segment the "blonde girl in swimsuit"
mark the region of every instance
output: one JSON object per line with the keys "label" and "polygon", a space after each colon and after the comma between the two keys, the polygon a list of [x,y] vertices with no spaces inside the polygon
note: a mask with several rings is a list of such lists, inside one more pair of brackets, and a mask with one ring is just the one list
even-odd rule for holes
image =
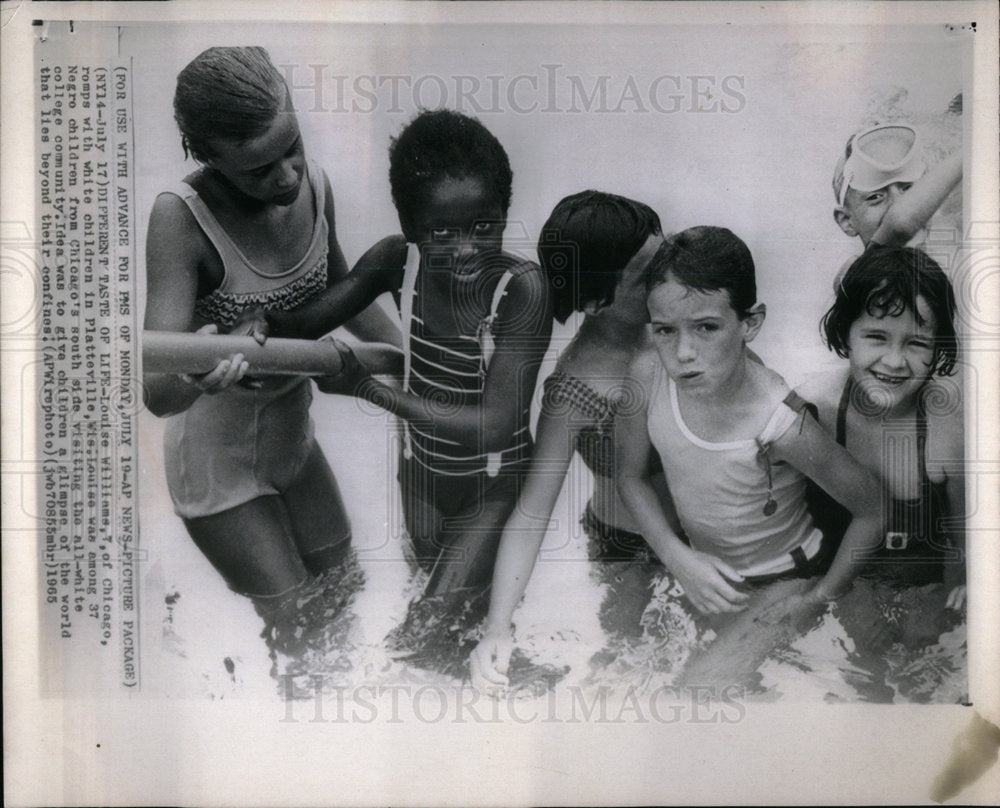
{"label": "blonde girl in swimsuit", "polygon": [[[325,172],[307,159],[286,84],[261,47],[209,48],[179,73],[173,108],[185,150],[201,167],[156,200],[150,218],[147,245],[148,293],[144,328],[167,331],[228,331],[246,308],[265,305],[288,310],[307,301],[348,273],[335,231],[333,194]],[[155,415],[167,417],[165,444],[167,479],[174,505],[193,540],[234,590],[269,604],[284,600],[314,575],[342,561],[350,545],[350,524],[332,473],[315,441],[308,413],[312,390],[304,377],[274,377],[260,381],[245,380],[246,364],[238,353],[221,361],[213,371],[198,377],[147,373],[144,379],[147,406]],[[380,310],[371,308],[348,325],[359,337],[398,343],[398,330]]]}

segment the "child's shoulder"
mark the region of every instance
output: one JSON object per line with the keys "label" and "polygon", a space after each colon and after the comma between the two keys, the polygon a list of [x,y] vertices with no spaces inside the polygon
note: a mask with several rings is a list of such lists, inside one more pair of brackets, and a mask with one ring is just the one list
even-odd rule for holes
{"label": "child's shoulder", "polygon": [[203,254],[205,246],[209,243],[205,234],[191,209],[182,197],[172,190],[165,190],[156,197],[150,215],[150,231],[154,238],[166,239],[175,249],[183,249],[185,253],[198,252]]}
{"label": "child's shoulder", "polygon": [[[552,309],[547,280],[537,263],[503,252],[501,262],[495,273],[495,283],[482,283],[483,297],[481,302],[486,310],[493,309],[497,294],[503,294],[502,308],[496,309],[502,314],[498,327],[502,330],[512,328],[518,329],[527,328],[532,334],[543,328],[547,331],[551,329]],[[510,317],[510,311],[516,312],[516,316]]]}
{"label": "child's shoulder", "polygon": [[400,234],[386,237],[377,242],[364,253],[358,262],[357,268],[374,269],[392,269],[401,270],[406,263],[407,257],[408,245],[404,236]]}
{"label": "child's shoulder", "polygon": [[579,379],[598,391],[608,389],[613,390],[627,374],[628,365],[634,357],[635,352],[626,353],[626,349],[608,345],[606,337],[598,333],[588,320],[584,319],[566,347],[562,349],[556,362],[556,370]]}
{"label": "child's shoulder", "polygon": [[506,252],[501,252],[498,264],[505,272],[510,274],[512,279],[523,279],[522,283],[534,283],[538,281],[546,282],[546,277],[538,263],[524,257]]}
{"label": "child's shoulder", "polygon": [[652,400],[657,394],[659,386],[662,382],[661,372],[665,374],[660,358],[654,347],[647,345],[635,353],[628,365],[628,371],[623,382],[624,391],[622,395],[622,400],[628,399],[637,403],[636,412],[646,412]]}
{"label": "child's shoulder", "polygon": [[180,193],[181,188],[171,188],[161,190],[154,201],[150,217],[169,220],[171,224],[182,225],[197,225],[196,219],[189,206]]}
{"label": "child's shoulder", "polygon": [[815,371],[806,375],[800,383],[796,386],[795,391],[806,400],[818,406],[829,403],[836,405],[840,397],[849,372],[847,368],[839,368],[834,370]]}
{"label": "child's shoulder", "polygon": [[503,253],[505,271],[511,275],[507,287],[513,290],[531,291],[537,293],[547,293],[548,285],[546,276],[537,263],[508,253]]}
{"label": "child's shoulder", "polygon": [[641,383],[649,385],[655,380],[661,367],[661,360],[654,346],[645,346],[634,355],[629,364],[629,376]]}
{"label": "child's shoulder", "polygon": [[[784,398],[791,389],[783,376],[776,371],[764,365],[757,365],[761,374],[762,381],[768,394],[773,397],[777,397]],[[757,363],[751,363],[753,366]]]}
{"label": "child's shoulder", "polygon": [[790,387],[782,375],[758,361],[748,357],[747,366],[752,378],[755,391],[755,398],[760,407],[770,410],[783,401],[789,395]]}
{"label": "child's shoulder", "polygon": [[815,406],[820,423],[831,429],[834,422],[839,404],[849,373],[849,369],[845,367],[832,370],[818,371],[807,374],[794,391],[806,402]]}

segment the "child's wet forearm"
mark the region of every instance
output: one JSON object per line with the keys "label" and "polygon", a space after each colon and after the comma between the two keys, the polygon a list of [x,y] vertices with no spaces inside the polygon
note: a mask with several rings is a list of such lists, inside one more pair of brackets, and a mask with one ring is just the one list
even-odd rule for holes
{"label": "child's wet forearm", "polygon": [[961,153],[950,156],[929,171],[892,205],[873,238],[875,243],[891,246],[905,244],[927,223],[962,178],[962,162]]}
{"label": "child's wet forearm", "polygon": [[270,336],[293,338],[301,338],[304,336],[299,328],[295,317],[289,312],[274,311],[265,313],[268,326],[268,332]]}
{"label": "child's wet forearm", "polygon": [[849,588],[851,582],[862,570],[870,557],[871,553],[880,543],[883,530],[882,520],[876,516],[857,515],[853,519],[845,534],[841,545],[828,571],[816,587],[819,594],[827,600],[839,597]]}
{"label": "child's wet forearm", "polygon": [[190,407],[201,396],[201,391],[194,386],[185,382],[176,375],[168,374],[148,374],[144,377],[143,396],[145,405],[156,417],[167,417],[182,412]]}
{"label": "child's wet forearm", "polygon": [[486,633],[505,634],[510,630],[513,614],[530,580],[544,534],[544,527],[532,524],[515,511],[505,527],[498,552],[492,586],[489,611],[485,625]]}
{"label": "child's wet forearm", "polygon": [[[317,339],[346,323],[366,308],[368,304],[354,296],[346,294],[344,289],[339,285],[329,288],[319,296],[311,301],[295,309],[288,311],[267,311],[266,316],[271,336],[276,336],[307,339]],[[389,339],[391,343],[398,338],[394,335]],[[389,322],[387,316],[384,322]]]}
{"label": "child's wet forearm", "polygon": [[349,332],[362,341],[372,343],[384,343],[402,350],[402,336],[399,326],[386,313],[377,302],[373,302],[362,311],[346,322],[345,326]]}
{"label": "child's wet forearm", "polygon": [[294,311],[269,311],[266,315],[270,336],[305,339],[317,339],[342,324],[325,315],[325,311],[315,304],[311,304]]}
{"label": "child's wet forearm", "polygon": [[625,474],[618,477],[618,490],[623,501],[639,524],[642,534],[665,566],[669,569],[676,564],[678,549],[683,547],[662,512],[658,495],[648,478]]}
{"label": "child's wet forearm", "polygon": [[401,375],[403,371],[404,357],[402,351],[396,346],[380,342],[365,342],[352,347],[354,354],[368,372],[374,375],[389,375],[396,376]]}
{"label": "child's wet forearm", "polygon": [[429,424],[438,436],[485,452],[498,452],[507,448],[515,431],[513,416],[506,412],[491,414],[485,407],[472,405],[464,406],[455,411],[443,412],[430,401],[413,394],[392,387],[372,378],[367,378],[355,389],[354,394],[407,421]]}

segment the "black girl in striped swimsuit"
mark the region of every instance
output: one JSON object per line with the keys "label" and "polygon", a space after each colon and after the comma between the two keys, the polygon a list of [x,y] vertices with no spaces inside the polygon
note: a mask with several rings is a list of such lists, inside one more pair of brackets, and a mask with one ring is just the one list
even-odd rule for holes
{"label": "black girl in striped swimsuit", "polygon": [[[346,369],[339,377],[322,381],[320,390],[360,396],[400,417],[404,424],[399,478],[406,524],[419,565],[430,575],[425,592],[391,642],[400,651],[422,645],[420,625],[456,621],[431,619],[443,608],[451,617],[460,612],[464,626],[473,626],[484,614],[499,538],[527,473],[532,446],[527,422],[538,370],[549,344],[553,317],[546,280],[537,264],[503,252],[502,240],[511,193],[512,174],[504,148],[479,121],[450,110],[419,113],[390,146],[390,185],[404,234],[383,239],[366,253],[346,278],[294,313],[266,313],[267,327],[272,335],[317,337],[339,325],[385,292],[392,292],[400,308],[405,358],[403,390],[378,382],[341,346]],[[456,659],[466,657],[469,649],[455,648]]]}

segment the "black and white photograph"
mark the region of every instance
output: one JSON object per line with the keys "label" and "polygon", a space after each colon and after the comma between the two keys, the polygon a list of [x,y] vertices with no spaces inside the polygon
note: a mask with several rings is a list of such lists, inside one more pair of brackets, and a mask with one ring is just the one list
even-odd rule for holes
{"label": "black and white photograph", "polygon": [[997,792],[997,375],[997,8],[985,3],[314,3],[172,4],[4,3],[4,129],[23,143],[4,142],[4,292],[4,567],[5,702],[29,694],[7,717],[10,804],[536,804],[993,802]]}

